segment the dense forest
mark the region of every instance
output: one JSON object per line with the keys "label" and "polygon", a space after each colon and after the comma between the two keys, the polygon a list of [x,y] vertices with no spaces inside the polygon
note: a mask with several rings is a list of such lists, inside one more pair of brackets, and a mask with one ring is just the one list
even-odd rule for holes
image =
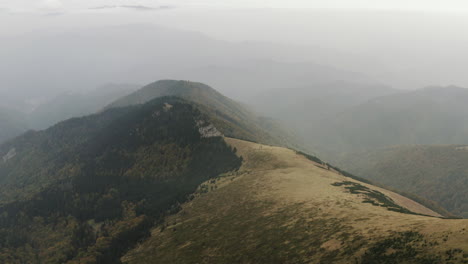
{"label": "dense forest", "polygon": [[241,163],[234,150],[225,143],[222,137],[202,135],[202,127],[211,121],[192,104],[174,97],[163,97],[142,105],[111,109],[98,114],[62,122],[44,131],[31,132],[0,146],[0,199],[0,263],[119,263],[119,257],[132,245],[149,235],[150,228],[167,214],[176,212],[180,206],[201,183],[224,172],[237,169]]}

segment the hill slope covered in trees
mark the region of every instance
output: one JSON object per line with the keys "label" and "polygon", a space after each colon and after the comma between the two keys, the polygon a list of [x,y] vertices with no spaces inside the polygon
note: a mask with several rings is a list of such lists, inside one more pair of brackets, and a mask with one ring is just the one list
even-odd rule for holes
{"label": "hill slope covered in trees", "polygon": [[265,117],[260,117],[243,105],[223,95],[207,85],[200,83],[187,81],[167,80],[162,80],[150,84],[133,93],[118,100],[106,107],[106,109],[115,107],[119,107],[144,103],[152,99],[164,96],[177,96],[199,104],[200,110],[205,113],[214,117],[214,123],[217,128],[223,131],[225,135],[248,140],[269,144],[284,145],[298,147],[300,146],[295,136],[290,131],[286,130],[273,120]]}
{"label": "hill slope covered in trees", "polygon": [[30,132],[0,146],[0,208],[0,263],[117,263],[120,256],[135,243],[148,235],[149,228],[166,214],[177,211],[179,207],[201,183],[221,173],[233,170],[239,167],[241,160],[234,154],[234,150],[225,143],[216,128],[212,126],[208,117],[203,114],[192,104],[181,99],[164,97],[141,105],[108,110],[98,114],[62,122],[44,131]]}

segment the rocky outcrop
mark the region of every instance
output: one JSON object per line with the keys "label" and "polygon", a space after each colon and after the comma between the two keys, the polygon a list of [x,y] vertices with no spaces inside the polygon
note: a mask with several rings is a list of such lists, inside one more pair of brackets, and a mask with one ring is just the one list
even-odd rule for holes
{"label": "rocky outcrop", "polygon": [[16,156],[16,150],[17,149],[13,148],[5,155],[4,155],[2,159],[3,159],[3,162],[6,162]]}
{"label": "rocky outcrop", "polygon": [[218,137],[222,137],[223,135],[214,125],[208,122],[202,120],[198,120],[197,123],[198,129],[199,127],[199,132],[202,138]]}

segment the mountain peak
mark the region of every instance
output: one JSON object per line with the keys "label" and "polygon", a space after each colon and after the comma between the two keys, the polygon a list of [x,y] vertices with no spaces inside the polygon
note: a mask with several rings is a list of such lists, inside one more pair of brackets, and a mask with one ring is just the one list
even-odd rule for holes
{"label": "mountain peak", "polygon": [[145,103],[155,98],[165,96],[177,96],[192,100],[198,103],[207,103],[201,99],[207,96],[224,97],[211,87],[202,83],[194,82],[183,80],[173,80],[167,79],[165,80],[158,80],[143,87],[139,90],[108,105],[106,109],[110,108],[128,106],[128,105],[141,104]]}
{"label": "mountain peak", "polygon": [[274,122],[258,116],[243,105],[225,96],[206,84],[183,80],[171,80],[167,79],[153,82],[143,87],[139,90],[112,103],[104,109],[123,107],[134,105],[143,104],[153,99],[166,96],[172,96],[179,97],[196,104],[207,115],[212,117],[216,120],[214,125],[220,130],[220,133],[233,137],[270,144],[287,145],[291,145],[286,143],[295,142],[288,134]]}

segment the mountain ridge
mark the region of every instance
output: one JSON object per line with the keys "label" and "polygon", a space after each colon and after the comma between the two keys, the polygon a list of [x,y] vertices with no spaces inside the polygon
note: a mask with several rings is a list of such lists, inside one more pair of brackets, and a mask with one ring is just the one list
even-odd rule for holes
{"label": "mountain ridge", "polygon": [[300,146],[300,143],[292,132],[283,128],[279,123],[272,119],[259,116],[246,106],[231,99],[223,95],[211,87],[202,83],[178,80],[160,80],[145,86],[139,90],[112,103],[103,109],[106,109],[144,103],[151,99],[163,96],[177,96],[193,102],[197,103],[202,111],[206,105],[213,110],[209,114],[214,116],[221,120],[228,120],[232,124],[228,126],[219,122],[215,122],[215,126],[222,130],[225,135],[268,144],[286,145],[296,147]]}

